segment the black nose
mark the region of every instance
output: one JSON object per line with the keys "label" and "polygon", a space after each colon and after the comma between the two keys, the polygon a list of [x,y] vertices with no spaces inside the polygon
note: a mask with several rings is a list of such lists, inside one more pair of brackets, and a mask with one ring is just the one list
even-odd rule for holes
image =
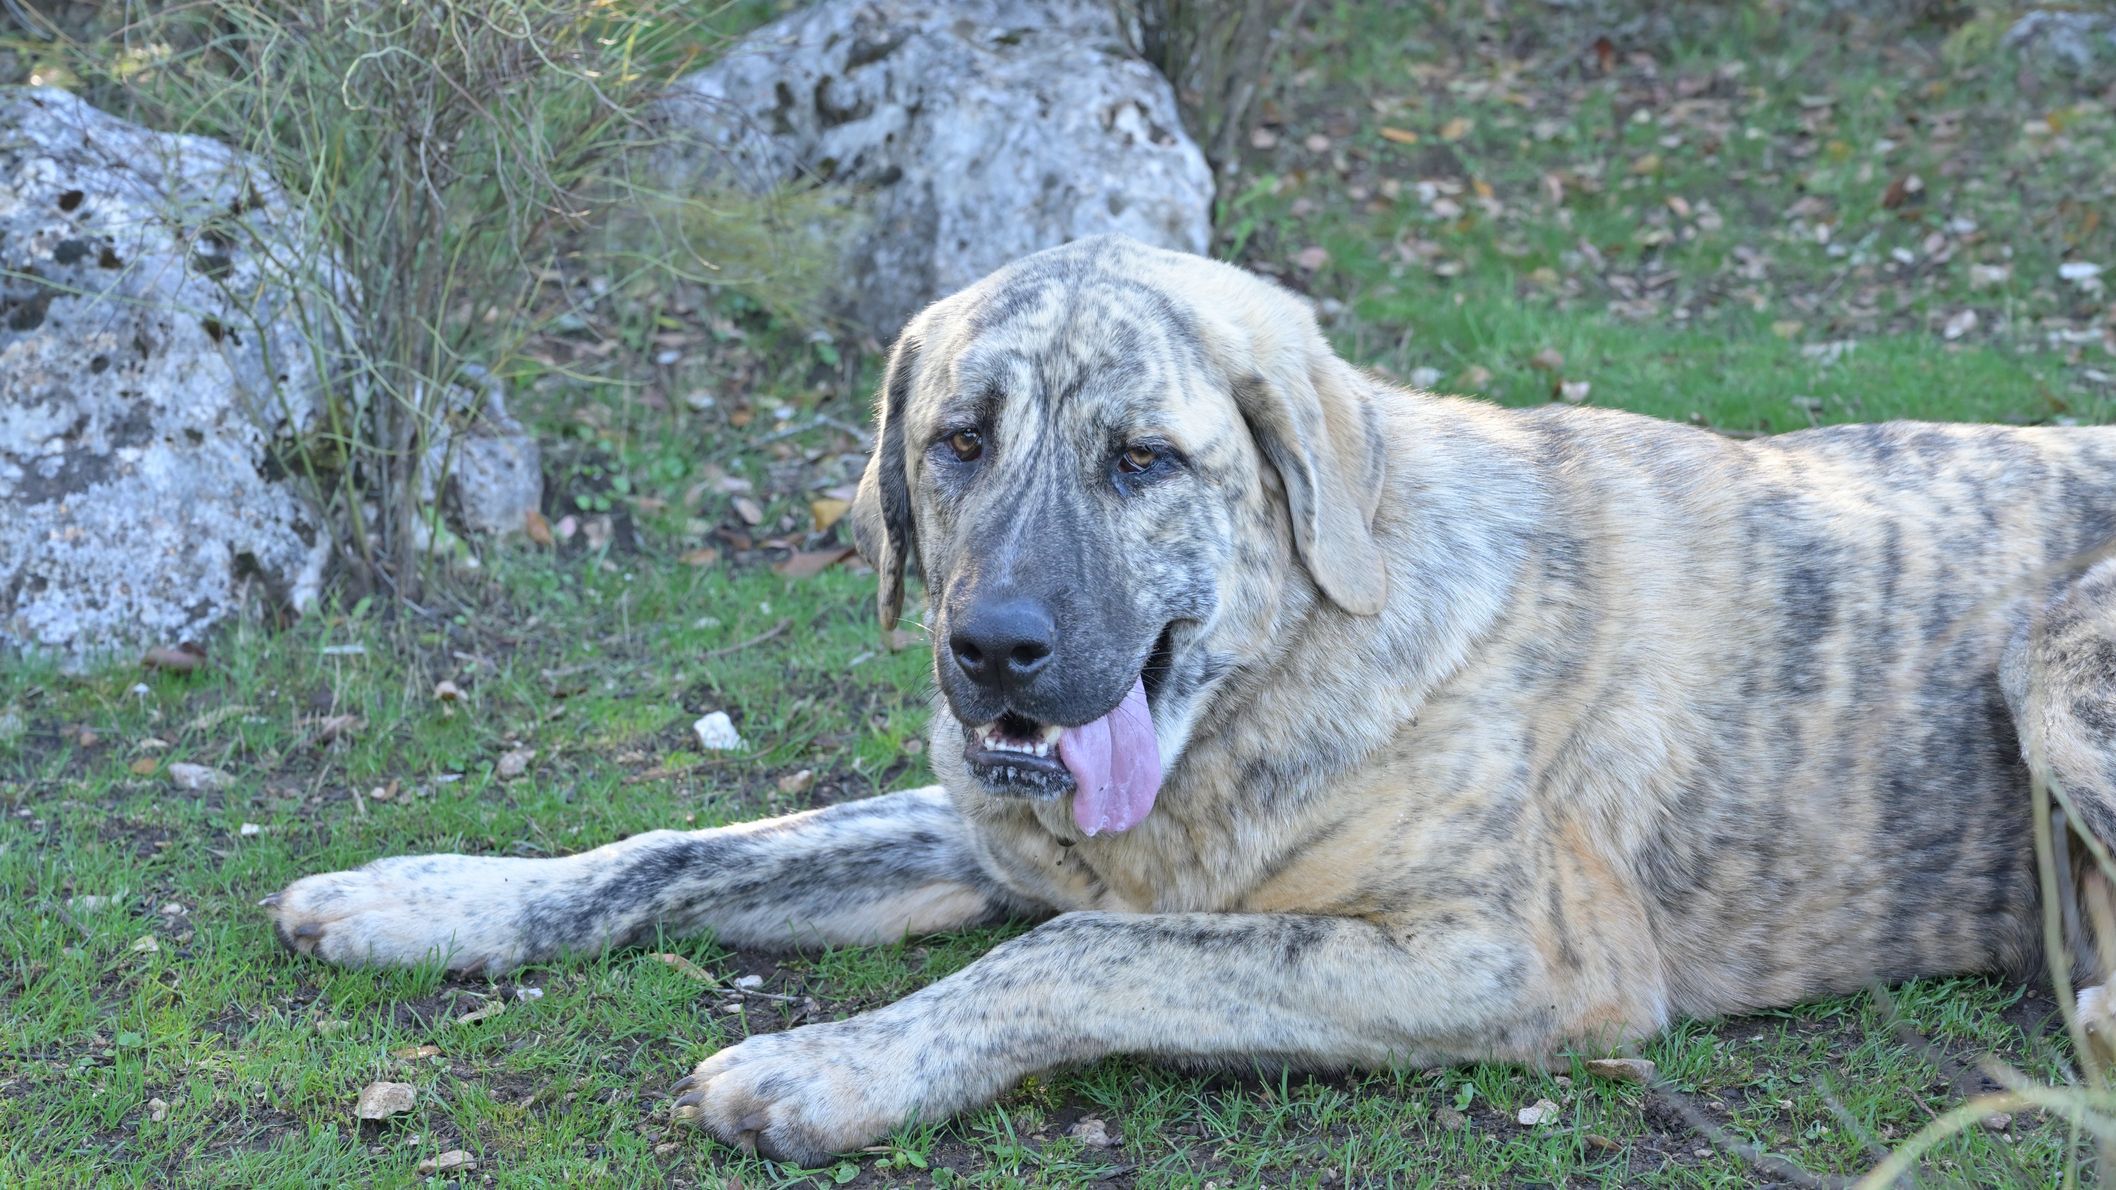
{"label": "black nose", "polygon": [[1018,688],[1032,679],[1050,660],[1055,642],[1055,626],[1048,609],[1041,603],[1021,596],[991,600],[980,600],[955,622],[948,642],[957,665],[969,679],[990,689]]}

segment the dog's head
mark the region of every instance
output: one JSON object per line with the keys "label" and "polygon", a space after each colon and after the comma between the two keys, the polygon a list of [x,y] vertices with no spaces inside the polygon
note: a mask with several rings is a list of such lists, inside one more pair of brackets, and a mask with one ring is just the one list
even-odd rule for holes
{"label": "dog's head", "polygon": [[933,759],[944,779],[963,775],[994,795],[1075,796],[1074,818],[1084,831],[1128,829],[1150,809],[1165,766],[1175,764],[1219,681],[1270,651],[1271,627],[1293,600],[1373,615],[1387,598],[1387,576],[1370,528],[1385,469],[1376,416],[1358,376],[1332,353],[1304,303],[1274,285],[1227,265],[1105,236],[1029,256],[919,314],[897,340],[878,399],[878,443],[851,510],[856,542],[879,573],[881,621],[891,627],[901,611],[905,566],[915,558],[925,582],[938,685],[952,714],[936,716]]}

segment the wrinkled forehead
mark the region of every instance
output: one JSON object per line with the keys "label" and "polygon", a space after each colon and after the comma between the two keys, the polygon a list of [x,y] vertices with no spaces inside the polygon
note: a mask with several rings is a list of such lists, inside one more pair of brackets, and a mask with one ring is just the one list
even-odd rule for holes
{"label": "wrinkled forehead", "polygon": [[968,403],[1048,412],[1068,421],[1081,416],[1112,427],[1148,427],[1201,439],[1211,435],[1232,411],[1231,401],[1212,401],[1215,389],[1225,393],[1227,382],[1211,359],[1199,316],[1186,299],[1144,278],[1061,259],[1048,268],[1023,270],[980,292],[966,294],[953,323],[958,332],[941,377],[943,408],[951,415]]}

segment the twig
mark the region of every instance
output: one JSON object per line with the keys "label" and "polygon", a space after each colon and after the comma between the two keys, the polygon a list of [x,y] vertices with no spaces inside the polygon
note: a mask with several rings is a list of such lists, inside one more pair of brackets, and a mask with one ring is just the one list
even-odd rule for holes
{"label": "twig", "polygon": [[699,656],[700,660],[710,659],[735,653],[777,637],[789,629],[792,624],[791,618],[783,618],[771,628],[749,639],[730,645],[709,650]]}
{"label": "twig", "polygon": [[1738,1156],[1766,1175],[1784,1180],[1802,1187],[1841,1190],[1852,1185],[1849,1180],[1831,1175],[1816,1175],[1784,1158],[1765,1151],[1755,1144],[1731,1135],[1697,1109],[1680,1090],[1663,1080],[1655,1080],[1653,1089],[1663,1101],[1676,1109],[1692,1127],[1717,1146]]}

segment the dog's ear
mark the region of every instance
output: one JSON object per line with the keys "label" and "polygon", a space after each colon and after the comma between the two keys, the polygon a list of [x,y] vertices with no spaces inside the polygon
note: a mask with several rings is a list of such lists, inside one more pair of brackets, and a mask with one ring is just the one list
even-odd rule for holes
{"label": "dog's ear", "polygon": [[1306,328],[1279,349],[1254,360],[1256,371],[1235,381],[1235,399],[1261,451],[1280,477],[1287,498],[1297,553],[1323,592],[1344,611],[1360,615],[1376,615],[1387,601],[1388,581],[1384,557],[1371,531],[1385,476],[1385,456],[1376,407],[1365,394],[1358,374],[1333,353],[1317,331]]}
{"label": "dog's ear", "polygon": [[904,423],[921,345],[917,337],[908,330],[899,337],[890,355],[876,404],[877,442],[856,492],[849,514],[855,547],[878,572],[877,612],[884,631],[894,628],[901,613],[906,565],[913,551],[911,504],[907,481]]}

